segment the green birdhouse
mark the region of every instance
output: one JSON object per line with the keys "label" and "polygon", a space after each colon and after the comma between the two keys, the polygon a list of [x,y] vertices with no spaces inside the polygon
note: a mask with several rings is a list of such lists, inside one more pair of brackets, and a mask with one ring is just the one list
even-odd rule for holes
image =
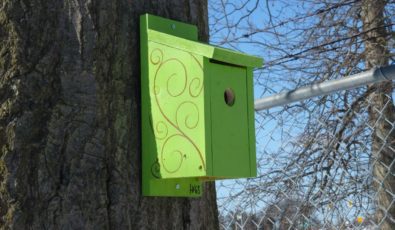
{"label": "green birdhouse", "polygon": [[219,179],[256,177],[256,163],[253,94],[253,67],[258,67],[262,65],[262,59],[221,48],[197,42],[197,30],[195,26],[146,14],[140,17],[142,125],[142,163],[143,195],[150,196],[200,196],[202,191],[202,181]]}

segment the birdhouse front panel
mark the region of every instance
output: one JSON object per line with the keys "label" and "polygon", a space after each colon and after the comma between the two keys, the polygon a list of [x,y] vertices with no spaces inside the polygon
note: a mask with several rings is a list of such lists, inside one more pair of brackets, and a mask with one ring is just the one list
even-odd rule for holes
{"label": "birdhouse front panel", "polygon": [[157,163],[159,166],[155,172],[159,178],[174,178],[197,177],[206,175],[205,126],[203,62],[203,57],[195,54],[160,44],[155,42],[148,42],[149,63],[149,81],[152,127],[155,136],[156,152],[156,158],[152,164]]}
{"label": "birdhouse front panel", "polygon": [[208,65],[208,80],[210,81],[211,111],[211,131],[213,166],[213,175],[224,178],[251,177],[250,168],[255,166],[250,164],[250,146],[248,110],[248,103],[246,69],[245,67],[230,65],[223,63],[210,62]]}

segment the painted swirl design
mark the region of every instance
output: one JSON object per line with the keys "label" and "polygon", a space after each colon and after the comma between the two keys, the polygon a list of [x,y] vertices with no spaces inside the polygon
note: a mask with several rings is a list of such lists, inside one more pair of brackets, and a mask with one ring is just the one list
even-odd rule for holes
{"label": "painted swirl design", "polygon": [[[201,166],[205,169],[205,164],[202,152],[191,136],[188,135],[188,132],[198,127],[201,117],[198,107],[195,102],[186,98],[196,98],[203,92],[203,82],[201,77],[188,76],[188,71],[184,63],[177,58],[172,58],[164,59],[164,52],[160,49],[156,48],[151,51],[150,56],[150,61],[156,68],[152,85],[151,85],[155,99],[156,106],[160,112],[161,118],[153,124],[155,136],[157,140],[161,140],[162,144],[158,150],[160,151],[160,157],[158,160],[163,168],[167,173],[176,173],[181,167],[187,154],[186,151],[188,145],[189,151],[192,148],[199,157],[201,162]],[[169,103],[177,109],[173,114],[165,110]],[[192,58],[199,66],[202,70],[202,64],[191,54]],[[152,167],[157,168],[157,161]]]}
{"label": "painted swirl design", "polygon": [[161,178],[160,175],[160,165],[158,161],[158,160],[154,162],[151,166],[151,173],[155,178],[159,179]]}
{"label": "painted swirl design", "polygon": [[182,129],[193,129],[197,127],[199,123],[199,112],[198,108],[196,104],[190,101],[183,101],[178,107],[176,111],[176,125]]}

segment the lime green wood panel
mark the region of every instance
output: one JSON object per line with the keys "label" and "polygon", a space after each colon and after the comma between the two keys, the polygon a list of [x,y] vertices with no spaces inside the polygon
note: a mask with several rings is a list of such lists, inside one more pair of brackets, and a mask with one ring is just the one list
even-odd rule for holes
{"label": "lime green wood panel", "polygon": [[[164,127],[157,115],[152,113],[152,108],[159,110],[154,99],[150,93],[153,92],[155,96],[155,89],[149,88],[150,84],[152,86],[155,80],[155,74],[152,75],[152,71],[157,71],[161,76],[164,72],[169,71],[167,66],[162,68],[164,59],[160,60],[155,59],[157,52],[154,47],[149,50],[148,36],[147,32],[149,28],[169,33],[173,31],[175,35],[190,39],[197,39],[196,29],[188,25],[174,21],[160,20],[156,17],[151,15],[143,15],[140,17],[141,73],[141,109],[142,131],[142,192],[144,196],[159,196],[192,197],[200,196],[202,191],[202,184],[197,178],[187,178],[163,179],[161,173],[163,170],[160,164],[161,162],[159,151],[163,148],[163,141],[157,142],[157,137],[162,138],[165,133]],[[168,133],[175,132],[174,127],[169,127]],[[172,82],[175,79],[173,78],[168,81]],[[163,57],[160,58],[167,58],[167,56]],[[174,91],[169,92],[174,94]],[[169,168],[173,167],[170,164]],[[161,64],[157,63],[159,60]],[[156,122],[154,125],[154,118]]]}
{"label": "lime green wood panel", "polygon": [[189,197],[200,196],[202,191],[202,181],[231,178],[252,177],[256,175],[255,137],[253,99],[252,68],[262,66],[262,59],[197,42],[197,31],[195,26],[190,25],[150,15],[143,15],[140,19],[141,61],[142,168],[142,188],[144,196],[180,196]]}
{"label": "lime green wood panel", "polygon": [[167,178],[200,177],[206,175],[205,138],[204,132],[205,128],[204,100],[203,87],[203,58],[200,56],[157,43],[148,42],[149,58],[149,82],[152,123],[157,147],[157,156],[160,166],[160,178]]}
{"label": "lime green wood panel", "polygon": [[162,18],[157,16],[146,14],[145,14],[140,17],[140,21],[145,21],[145,26],[141,29],[148,30],[159,31],[162,33],[164,33],[178,37],[194,41],[197,41],[198,35],[197,27],[193,25],[188,24],[172,20]]}
{"label": "lime green wood panel", "polygon": [[[209,73],[211,97],[212,155],[213,175],[228,178],[248,177],[255,176],[250,174],[250,167],[256,167],[250,164],[250,155],[256,155],[250,151],[249,140],[249,124],[247,107],[248,101],[246,75],[246,67],[238,67],[220,64],[210,63],[209,68]],[[228,105],[225,101],[224,96],[226,89],[234,93],[234,104]]]}
{"label": "lime green wood panel", "polygon": [[204,56],[211,59],[222,61],[227,63],[241,66],[258,67],[262,67],[262,59],[254,56],[246,55],[241,53],[226,49],[205,44],[181,38],[167,34],[152,30],[148,30],[149,40],[169,46]]}

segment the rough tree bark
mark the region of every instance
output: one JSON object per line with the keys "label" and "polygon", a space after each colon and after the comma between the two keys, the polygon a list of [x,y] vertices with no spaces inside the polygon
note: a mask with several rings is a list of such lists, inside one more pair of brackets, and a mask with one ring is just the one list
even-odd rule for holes
{"label": "rough tree bark", "polygon": [[28,1],[2,0],[0,4],[0,229],[27,229],[218,229],[215,191],[214,184],[207,184],[202,199],[170,198],[146,198],[141,196],[140,165],[140,109],[139,26],[139,14],[150,13],[198,25],[200,40],[208,41],[207,2],[195,0],[186,1],[102,0],[58,0],[48,1],[32,0]]}
{"label": "rough tree bark", "polygon": [[[381,224],[379,229],[392,229],[395,225],[395,206],[394,202],[395,188],[395,130],[392,128],[395,121],[395,109],[393,100],[391,97],[393,90],[391,81],[383,83],[369,86],[373,92],[367,100],[371,103],[369,110],[370,119],[374,128],[372,139],[373,185],[377,193],[376,210],[375,218],[377,224]],[[371,68],[377,66],[386,66],[389,62],[389,53],[387,44],[388,36],[385,26],[384,11],[387,0],[364,0],[362,4],[362,18],[364,31],[369,31],[365,37],[365,49],[366,67]]]}

